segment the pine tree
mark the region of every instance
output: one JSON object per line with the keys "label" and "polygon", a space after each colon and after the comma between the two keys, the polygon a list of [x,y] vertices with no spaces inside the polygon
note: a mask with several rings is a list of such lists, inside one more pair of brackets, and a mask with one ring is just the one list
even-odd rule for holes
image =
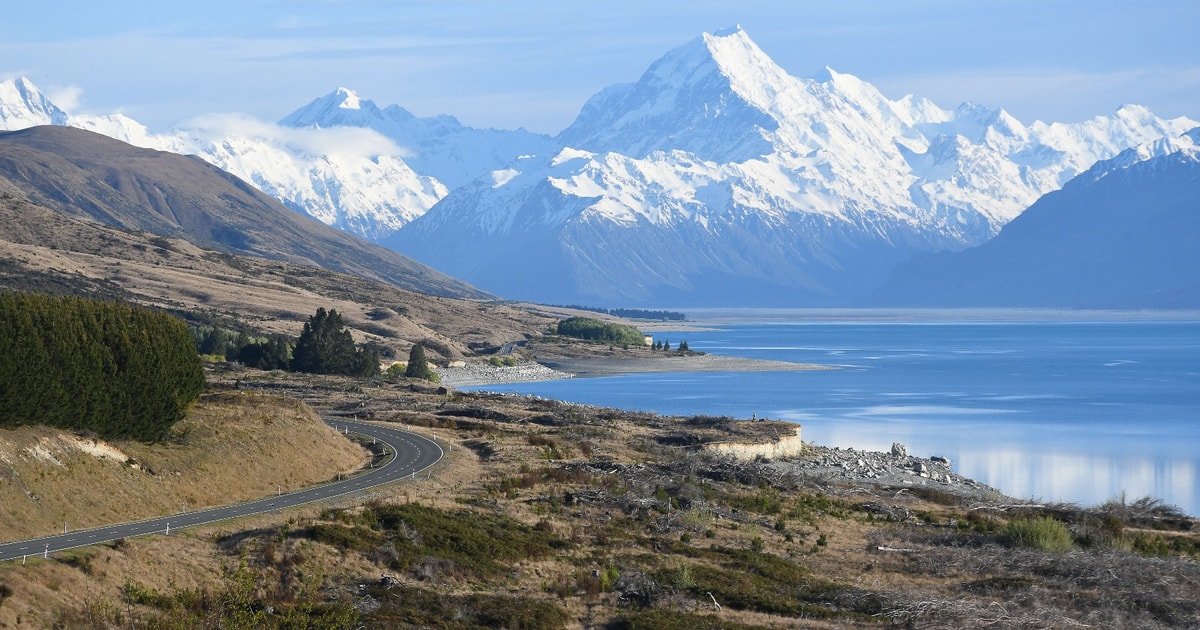
{"label": "pine tree", "polygon": [[291,370],[308,373],[354,375],[361,362],[354,344],[350,331],[344,328],[342,317],[335,309],[326,312],[324,308],[319,308],[305,325],[293,351]]}
{"label": "pine tree", "polygon": [[410,351],[407,366],[405,372],[405,377],[429,380],[432,378],[433,374],[429,367],[424,348],[420,343],[415,343]]}

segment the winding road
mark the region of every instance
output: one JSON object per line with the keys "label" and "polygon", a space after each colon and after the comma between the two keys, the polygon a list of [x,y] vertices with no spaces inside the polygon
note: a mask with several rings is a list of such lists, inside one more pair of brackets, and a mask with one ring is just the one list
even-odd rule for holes
{"label": "winding road", "polygon": [[391,456],[382,464],[341,480],[247,502],[180,513],[163,517],[0,544],[0,562],[28,557],[41,556],[68,549],[107,542],[118,539],[156,533],[168,535],[174,530],[283,509],[354,493],[417,475],[440,461],[444,453],[441,447],[431,439],[392,427],[340,420],[325,419],[325,423],[341,431],[358,434],[382,443]]}

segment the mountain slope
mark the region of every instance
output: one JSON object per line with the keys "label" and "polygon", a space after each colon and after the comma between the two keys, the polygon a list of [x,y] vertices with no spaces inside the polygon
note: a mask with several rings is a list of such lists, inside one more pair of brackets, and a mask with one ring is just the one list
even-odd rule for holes
{"label": "mountain slope", "polygon": [[381,108],[348,88],[339,88],[333,92],[314,100],[280,120],[279,124],[285,127],[326,129],[337,127],[364,128],[373,130],[396,142],[401,149],[405,162],[417,172],[434,178],[450,189],[456,188],[492,171],[503,168],[522,155],[544,153],[551,150],[553,143],[549,137],[524,130],[477,129],[465,126],[452,116],[418,117],[396,104]]}
{"label": "mountain slope", "polygon": [[313,266],[217,252],[177,238],[169,238],[142,231],[124,231],[85,217],[71,216],[36,204],[4,186],[0,178],[0,290],[88,296],[163,309],[191,322],[216,325],[260,335],[279,334],[295,337],[317,307],[332,308],[342,314],[356,341],[377,343],[385,358],[404,359],[414,341],[423,341],[432,357],[459,358],[540,334],[556,318],[531,312],[514,305],[436,297]]}
{"label": "mountain slope", "polygon": [[69,127],[45,126],[0,134],[0,179],[6,181],[6,188],[28,197],[31,201],[76,216],[85,216],[125,229],[140,229],[168,236],[184,237],[198,244],[223,251],[320,266],[430,294],[480,298],[486,294],[398,254],[303,217],[239,179],[198,158],[138,148],[95,133]]}
{"label": "mountain slope", "polygon": [[400,156],[403,151],[392,142],[367,129],[287,129],[235,115],[210,116],[190,121],[186,127],[155,135],[135,121],[118,114],[106,116],[70,116],[68,125],[93,131],[143,147],[199,157],[243,179],[295,211],[317,219],[322,223],[372,240],[387,236],[427,210],[447,193],[447,188],[434,178],[416,173]]}
{"label": "mountain slope", "polygon": [[1115,158],[1098,163],[1057,191],[1045,196],[1009,224],[991,242],[960,252],[918,257],[898,267],[887,284],[868,302],[879,305],[924,306],[1044,306],[1101,308],[1200,308],[1200,183],[1200,128],[1186,134],[1124,151]]}
{"label": "mountain slope", "polygon": [[156,134],[123,114],[68,116],[25,78],[0,82],[0,130],[18,130],[37,125],[67,125],[99,133],[140,147],[197,156],[237,176],[296,211],[334,227],[374,240],[390,234],[427,210],[447,193],[447,188],[433,177],[415,172],[401,157],[405,151],[388,139],[369,129],[348,127],[291,129],[237,115],[211,115],[189,121],[183,127]]}
{"label": "mountain slope", "polygon": [[27,79],[23,77],[0,82],[0,130],[11,130],[40,125],[65,125],[68,118],[67,114],[55,105]]}
{"label": "mountain slope", "polygon": [[655,61],[636,83],[612,86],[586,103],[576,121],[555,139],[564,147],[551,154],[526,158],[458,189],[383,243],[491,291],[526,299],[711,306],[745,304],[801,306],[845,303],[879,286],[895,264],[916,253],[960,249],[986,241],[1030,204],[1100,158],[1111,157],[1119,149],[1195,126],[1185,118],[1166,122],[1135,106],[1078,125],[1023,125],[1004,112],[967,104],[952,113],[914,96],[892,102],[863,80],[828,69],[813,79],[794,78],[781,69],[738,28],[701,36]]}

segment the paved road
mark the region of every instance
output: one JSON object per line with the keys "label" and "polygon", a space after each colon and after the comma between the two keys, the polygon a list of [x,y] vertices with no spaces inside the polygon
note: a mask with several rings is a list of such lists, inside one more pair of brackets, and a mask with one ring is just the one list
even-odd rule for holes
{"label": "paved road", "polygon": [[243,503],[188,512],[136,522],[65,533],[46,537],[0,544],[0,561],[19,559],[125,538],[154,533],[169,535],[179,529],[288,508],[353,493],[416,475],[438,462],[444,456],[441,447],[431,439],[391,427],[339,420],[325,420],[330,426],[376,439],[384,444],[391,456],[379,466],[343,480]]}

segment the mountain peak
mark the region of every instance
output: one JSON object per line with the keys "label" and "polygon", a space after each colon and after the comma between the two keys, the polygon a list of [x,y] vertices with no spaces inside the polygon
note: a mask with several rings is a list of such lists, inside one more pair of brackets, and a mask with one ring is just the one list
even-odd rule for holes
{"label": "mountain peak", "polygon": [[360,97],[354,90],[344,87],[339,87],[333,91],[308,103],[279,121],[280,125],[292,127],[316,127],[353,124],[357,122],[353,117],[378,115],[379,110],[372,101]]}
{"label": "mountain peak", "polygon": [[745,33],[740,24],[735,24],[735,25],[716,30],[711,34],[715,37],[724,37],[740,35],[744,37]]}
{"label": "mountain peak", "polygon": [[361,109],[361,100],[358,94],[354,91],[348,88],[340,87],[332,94],[341,100],[338,106],[343,109]]}
{"label": "mountain peak", "polygon": [[780,90],[789,77],[738,26],[704,34],[671,51],[652,63],[636,83],[611,86],[590,98],[573,124],[557,137],[562,144],[595,152],[612,151],[635,157],[644,156],[658,150],[684,150],[708,161],[744,161],[771,151],[762,133],[776,130],[779,125],[762,102],[769,94]]}
{"label": "mountain peak", "polygon": [[64,125],[67,121],[68,115],[55,105],[30,81],[25,76],[0,82],[0,130],[16,130],[39,125]]}

